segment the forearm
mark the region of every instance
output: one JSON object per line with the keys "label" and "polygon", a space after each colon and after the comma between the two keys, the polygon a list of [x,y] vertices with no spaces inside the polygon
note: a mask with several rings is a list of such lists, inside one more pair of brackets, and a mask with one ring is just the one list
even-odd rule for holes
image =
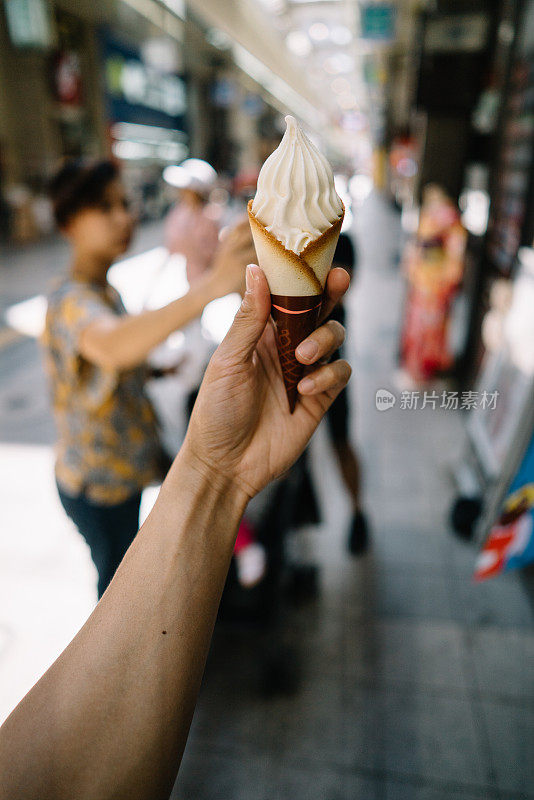
{"label": "forearm", "polygon": [[125,798],[167,798],[183,751],[239,520],[245,507],[246,497],[229,486],[213,486],[180,455],[170,472],[154,508],[92,616],[62,655],[19,705],[0,731],[0,797],[12,800],[50,800]]}
{"label": "forearm", "polygon": [[91,328],[82,336],[81,345],[82,354],[89,360],[110,368],[120,370],[134,367],[144,362],[151,351],[165,340],[171,333],[184,327],[200,315],[205,307],[215,296],[208,276],[182,297],[159,309],[145,311],[138,314],[110,318],[97,326]]}

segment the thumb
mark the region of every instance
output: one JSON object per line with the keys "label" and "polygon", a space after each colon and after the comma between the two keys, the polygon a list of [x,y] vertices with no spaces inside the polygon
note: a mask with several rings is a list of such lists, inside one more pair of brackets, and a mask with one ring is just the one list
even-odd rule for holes
{"label": "thumb", "polygon": [[241,361],[250,358],[264,330],[270,315],[271,305],[269,287],[265,276],[260,267],[254,264],[248,264],[246,271],[246,292],[232,325],[220,347],[221,355]]}

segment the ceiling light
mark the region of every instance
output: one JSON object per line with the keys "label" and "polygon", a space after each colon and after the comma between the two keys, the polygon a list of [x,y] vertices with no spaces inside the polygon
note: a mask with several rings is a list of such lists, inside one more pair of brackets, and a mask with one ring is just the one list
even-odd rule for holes
{"label": "ceiling light", "polygon": [[350,92],[351,88],[349,81],[345,78],[339,77],[332,81],[331,88],[334,93],[339,94]]}
{"label": "ceiling light", "polygon": [[308,56],[312,50],[312,45],[307,35],[302,31],[296,30],[289,33],[286,38],[286,45],[291,52],[300,57]]}
{"label": "ceiling light", "polygon": [[351,92],[341,94],[337,97],[337,101],[341,108],[345,110],[349,110],[355,108],[357,103],[356,98]]}
{"label": "ceiling light", "polygon": [[186,16],[185,4],[184,0],[162,0],[163,4],[168,7],[171,11],[181,18],[185,20]]}
{"label": "ceiling light", "polygon": [[354,59],[346,53],[339,53],[338,54],[331,56],[324,61],[323,66],[326,72],[330,74],[338,74],[351,72],[354,68]]}
{"label": "ceiling light", "polygon": [[210,28],[206,33],[206,41],[214,47],[220,50],[226,50],[230,48],[232,44],[230,37],[223,31],[219,29],[215,28]]}
{"label": "ceiling light", "polygon": [[352,40],[353,36],[351,30],[346,26],[339,25],[331,28],[330,33],[330,38],[333,43],[340,46],[348,45]]}
{"label": "ceiling light", "polygon": [[285,5],[283,0],[260,0],[260,3],[268,12],[276,14],[281,14],[284,10]]}
{"label": "ceiling light", "polygon": [[141,47],[142,59],[144,63],[151,67],[166,73],[175,73],[179,71],[180,67],[179,53],[176,41],[170,38],[158,37],[150,37],[144,41]]}
{"label": "ceiling light", "polygon": [[330,34],[329,30],[326,24],[322,22],[316,22],[310,26],[309,31],[310,38],[318,42],[324,41],[328,39]]}

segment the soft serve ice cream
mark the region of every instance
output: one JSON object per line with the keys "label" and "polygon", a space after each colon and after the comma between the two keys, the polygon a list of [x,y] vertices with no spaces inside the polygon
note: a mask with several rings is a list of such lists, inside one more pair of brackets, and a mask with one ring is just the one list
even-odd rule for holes
{"label": "soft serve ice cream", "polygon": [[304,367],[296,360],[294,352],[298,344],[316,328],[327,276],[330,269],[344,214],[343,204],[336,192],[331,168],[326,159],[304,133],[293,116],[286,116],[287,129],[279,146],[265,162],[259,174],[257,192],[254,199],[249,203],[248,212],[259,264],[267,277],[271,293],[273,319],[276,323],[278,348],[291,411],[295,408],[296,388]]}
{"label": "soft serve ice cream", "polygon": [[343,205],[335,189],[332,171],[326,159],[300,128],[294,117],[288,115],[285,119],[287,128],[279,147],[268,157],[259,174],[257,190],[251,209],[256,218],[286,249],[298,254],[331,227],[343,214]]}

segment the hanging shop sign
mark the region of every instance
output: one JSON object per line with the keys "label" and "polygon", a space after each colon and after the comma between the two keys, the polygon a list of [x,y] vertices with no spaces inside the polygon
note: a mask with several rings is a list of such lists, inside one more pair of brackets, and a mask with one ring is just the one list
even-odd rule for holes
{"label": "hanging shop sign", "polygon": [[426,53],[476,52],[482,50],[485,46],[489,29],[489,14],[457,14],[428,21],[425,31],[424,42],[424,48]]}
{"label": "hanging shop sign", "polygon": [[502,505],[499,518],[491,530],[477,560],[474,577],[480,581],[534,562],[534,434],[516,475],[512,482]]}
{"label": "hanging shop sign", "polygon": [[184,79],[176,74],[161,71],[151,65],[144,63],[138,51],[118,40],[106,30],[101,36],[108,118],[113,122],[117,121],[171,128],[181,131],[185,131],[186,94]]}
{"label": "hanging shop sign", "polygon": [[395,36],[396,14],[396,8],[393,3],[371,3],[364,5],[361,9],[361,35],[364,39],[381,42],[389,42],[393,40]]}
{"label": "hanging shop sign", "polygon": [[53,46],[55,37],[49,3],[45,0],[4,0],[4,4],[8,31],[11,42],[16,47],[27,48],[48,49]]}

